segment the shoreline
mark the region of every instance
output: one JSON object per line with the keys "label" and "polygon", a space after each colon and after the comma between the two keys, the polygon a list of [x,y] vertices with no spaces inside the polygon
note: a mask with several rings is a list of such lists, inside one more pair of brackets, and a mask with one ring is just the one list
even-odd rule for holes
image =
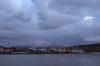
{"label": "shoreline", "polygon": [[55,54],[59,54],[57,55],[64,54],[62,55],[67,54],[100,54],[100,53],[0,53],[0,55],[39,55],[48,54],[52,55]]}

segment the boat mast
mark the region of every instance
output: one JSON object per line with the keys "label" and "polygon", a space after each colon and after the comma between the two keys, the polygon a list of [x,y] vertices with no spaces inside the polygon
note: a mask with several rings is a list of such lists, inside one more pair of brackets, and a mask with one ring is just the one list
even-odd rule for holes
{"label": "boat mast", "polygon": [[74,53],[75,48],[73,43],[72,50]]}

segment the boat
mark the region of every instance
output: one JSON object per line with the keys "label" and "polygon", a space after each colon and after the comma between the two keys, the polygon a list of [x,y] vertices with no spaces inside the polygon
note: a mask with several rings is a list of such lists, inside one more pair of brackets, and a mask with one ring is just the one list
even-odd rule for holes
{"label": "boat", "polygon": [[72,53],[79,54],[84,54],[85,52],[77,46],[74,46],[73,44]]}

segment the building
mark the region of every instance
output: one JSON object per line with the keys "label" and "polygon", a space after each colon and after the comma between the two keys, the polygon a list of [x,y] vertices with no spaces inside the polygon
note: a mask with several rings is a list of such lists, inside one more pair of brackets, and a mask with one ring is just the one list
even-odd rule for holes
{"label": "building", "polygon": [[10,49],[6,47],[0,46],[0,53],[10,53],[12,51]]}

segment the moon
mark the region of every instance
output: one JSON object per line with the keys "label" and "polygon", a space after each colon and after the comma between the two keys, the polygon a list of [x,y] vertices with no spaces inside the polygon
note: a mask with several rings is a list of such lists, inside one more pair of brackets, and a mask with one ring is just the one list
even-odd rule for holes
{"label": "moon", "polygon": [[85,24],[89,25],[87,26],[92,26],[94,22],[93,19],[95,18],[92,16],[85,16],[83,19]]}
{"label": "moon", "polygon": [[85,16],[84,19],[84,21],[92,21],[94,18],[95,17],[89,16]]}

